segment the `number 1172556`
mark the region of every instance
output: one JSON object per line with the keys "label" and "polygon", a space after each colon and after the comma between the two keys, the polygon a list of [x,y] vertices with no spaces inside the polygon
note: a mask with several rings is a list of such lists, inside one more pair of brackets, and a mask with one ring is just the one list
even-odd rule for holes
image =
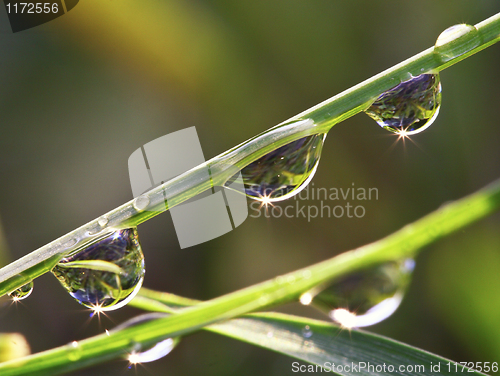
{"label": "number 1172556", "polygon": [[458,362],[454,363],[450,362],[446,364],[449,372],[472,372],[476,371],[483,372],[498,372],[498,362]]}

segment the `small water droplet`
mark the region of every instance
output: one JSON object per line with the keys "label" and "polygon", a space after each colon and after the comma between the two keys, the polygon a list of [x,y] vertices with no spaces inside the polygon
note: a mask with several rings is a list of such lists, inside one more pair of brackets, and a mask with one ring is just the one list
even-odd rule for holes
{"label": "small water droplet", "polygon": [[102,227],[106,226],[108,222],[108,218],[106,217],[100,217],[98,220],[98,224]]}
{"label": "small water droplet", "polygon": [[462,55],[470,51],[481,44],[480,34],[475,26],[464,24],[459,24],[450,27],[443,31],[438,37],[434,48],[434,52],[443,63]]}
{"label": "small water droplet", "polygon": [[98,233],[104,230],[105,227],[108,223],[108,218],[104,217],[100,217],[97,221],[97,223],[92,226],[88,231],[88,235],[93,235]]}
{"label": "small water droplet", "polygon": [[310,294],[312,300],[311,305],[326,313],[332,319],[343,326],[349,328],[369,326],[378,323],[393,314],[400,304],[411,278],[415,263],[413,259],[407,259],[397,262],[388,262],[347,276],[329,285],[320,286],[303,295]]}
{"label": "small water droplet", "polygon": [[137,211],[141,211],[145,210],[148,206],[150,202],[149,198],[146,196],[139,196],[133,201],[133,205],[134,207]]}
{"label": "small water droplet", "polygon": [[[179,342],[178,338],[169,338],[148,346],[143,346],[136,342],[132,347],[132,352],[128,354],[127,359],[131,365],[142,363],[152,362],[164,357],[172,351]],[[168,316],[168,314],[158,313],[150,313],[148,314],[144,314],[131,319],[115,327],[111,332],[113,332],[134,326],[146,322]]]}
{"label": "small water droplet", "polygon": [[135,295],[141,287],[144,275],[144,259],[136,228],[131,228],[114,232],[81,250],[64,258],[56,265],[52,271],[66,290],[81,304],[92,309],[97,312],[117,309],[128,303]]}
{"label": "small water droplet", "polygon": [[[326,134],[316,134],[299,139],[281,147],[271,152],[243,168],[241,172],[243,179],[246,193],[249,197],[266,202],[278,201],[287,199],[298,193],[305,188],[314,175],[317,168]],[[228,180],[233,182],[233,178]]]}
{"label": "small water droplet", "polygon": [[309,325],[306,325],[302,330],[302,334],[304,338],[311,338],[313,334],[312,330],[310,329]]}
{"label": "small water droplet", "polygon": [[64,247],[62,248],[68,249],[76,245],[78,241],[76,238],[74,238],[69,240],[61,246]]}
{"label": "small water droplet", "polygon": [[379,96],[375,102],[365,111],[367,115],[374,119],[382,128],[401,135],[411,135],[421,132],[429,127],[437,117],[440,108],[441,100],[441,88],[440,79],[438,74],[422,74],[407,81],[403,82]]}
{"label": "small water droplet", "polygon": [[272,333],[271,331],[267,333],[267,337],[270,338],[272,338],[274,336],[273,331]]}
{"label": "small water droplet", "polygon": [[258,300],[258,301],[261,306],[266,306],[264,305],[268,304],[269,300],[269,296],[267,294],[263,294],[265,295],[260,296]]}
{"label": "small water droplet", "polygon": [[34,285],[33,281],[30,281],[30,282],[15,290],[8,294],[15,301],[17,301],[22,300],[26,298],[32,293]]}
{"label": "small water droplet", "polygon": [[277,276],[275,279],[276,283],[279,284],[283,284],[285,282],[285,278],[282,276]]}

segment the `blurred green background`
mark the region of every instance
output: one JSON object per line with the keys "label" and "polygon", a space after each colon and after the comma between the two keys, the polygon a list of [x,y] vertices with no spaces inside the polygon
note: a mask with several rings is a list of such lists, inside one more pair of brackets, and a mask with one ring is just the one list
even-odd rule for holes
{"label": "blurred green background", "polygon": [[[177,130],[195,125],[207,159],[433,45],[440,32],[457,22],[474,24],[500,11],[498,0],[353,1],[299,0],[277,1],[125,0],[117,1],[83,1],[68,14],[41,26],[12,35],[5,11],[0,10],[0,207],[8,261],[18,258],[131,199],[127,161],[130,154],[144,143]],[[317,218],[312,220],[279,218],[248,218],[244,224],[225,236],[188,249],[180,250],[169,213],[161,215],[138,227],[147,264],[144,286],[199,299],[209,299],[305,266],[381,238],[448,202],[471,193],[497,178],[500,167],[500,127],[498,112],[500,101],[500,45],[495,45],[442,72],[443,98],[440,116],[429,130],[402,143],[362,113],[334,127],[328,135],[314,183],[314,187],[377,187],[380,199],[362,202],[366,210],[365,218]],[[414,280],[401,307],[390,319],[369,329],[461,362],[500,362],[500,215],[495,215],[427,248],[417,260]],[[0,310],[0,332],[23,332],[34,353],[102,332],[140,312],[127,307],[96,320],[64,291],[54,277],[48,274],[36,280],[33,295],[17,305],[4,300]],[[184,339],[167,358],[129,370],[124,360],[73,373],[77,375],[293,375],[290,358],[208,333],[197,333]],[[286,312],[325,319],[314,309],[293,304],[279,309]]]}

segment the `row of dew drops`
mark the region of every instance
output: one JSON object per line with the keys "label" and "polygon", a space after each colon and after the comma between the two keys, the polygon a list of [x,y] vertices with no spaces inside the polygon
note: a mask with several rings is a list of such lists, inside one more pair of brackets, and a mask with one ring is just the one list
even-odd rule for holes
{"label": "row of dew drops", "polygon": [[[81,250],[64,258],[53,268],[52,272],[69,294],[81,304],[97,312],[117,309],[127,304],[141,288],[144,277],[144,256],[140,245],[136,228],[116,230]],[[409,284],[415,264],[411,258],[385,263],[354,273],[334,282],[318,286],[302,295],[299,301],[305,305],[310,305],[324,312],[334,321],[346,328],[356,328],[375,324],[389,317],[398,307]],[[322,133],[305,137],[290,143],[273,151],[242,169],[245,192],[250,198],[267,203],[286,199],[296,194],[308,184],[316,170],[326,134]],[[439,74],[422,74],[401,83],[379,96],[365,112],[383,128],[404,137],[421,132],[433,123],[439,112],[441,101],[441,87]],[[434,55],[444,63],[477,47],[481,43],[478,31],[474,26],[460,24],[445,30],[438,38],[434,48]],[[149,362],[167,355],[178,343],[178,339],[167,339],[145,349],[135,345],[128,357],[130,364]],[[8,294],[16,301],[29,297],[33,289],[33,281]],[[160,314],[148,314],[121,324],[116,330],[142,322],[158,318]],[[79,343],[75,341],[69,345],[68,357],[72,360],[79,360]],[[144,203],[144,198],[137,198],[136,210],[144,210],[148,203]],[[301,333],[306,340],[314,335],[307,325]],[[99,225],[104,228],[107,223],[106,218],[100,218]]]}

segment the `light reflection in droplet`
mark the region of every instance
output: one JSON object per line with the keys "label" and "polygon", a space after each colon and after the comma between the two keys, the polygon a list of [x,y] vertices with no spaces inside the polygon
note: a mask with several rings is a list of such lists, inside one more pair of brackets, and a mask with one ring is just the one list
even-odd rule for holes
{"label": "light reflection in droplet", "polygon": [[120,308],[127,304],[141,288],[145,272],[144,265],[144,256],[139,241],[136,228],[119,230],[107,235],[83,249],[64,258],[53,268],[52,272],[58,279],[65,289],[81,304],[91,309],[95,313],[99,313]]}
{"label": "light reflection in droplet", "polygon": [[388,298],[379,303],[370,309],[365,314],[358,315],[345,309],[335,309],[330,312],[330,317],[342,326],[349,329],[354,328],[370,326],[378,323],[390,317],[397,309],[402,301],[403,295],[397,293],[394,297]]}
{"label": "light reflection in droplet", "polygon": [[[256,200],[263,202],[263,205],[268,205],[272,202],[284,200],[289,198],[297,194],[306,187],[314,175],[317,168],[326,134],[317,134],[315,135],[307,136],[283,146],[271,152],[243,168],[241,172],[244,184],[244,189],[247,195]],[[234,179],[228,179],[232,184]]]}
{"label": "light reflection in droplet", "polygon": [[15,290],[10,293],[9,294],[9,295],[15,303],[16,302],[24,299],[31,295],[33,291],[34,285],[33,281],[30,281],[30,282]]}

